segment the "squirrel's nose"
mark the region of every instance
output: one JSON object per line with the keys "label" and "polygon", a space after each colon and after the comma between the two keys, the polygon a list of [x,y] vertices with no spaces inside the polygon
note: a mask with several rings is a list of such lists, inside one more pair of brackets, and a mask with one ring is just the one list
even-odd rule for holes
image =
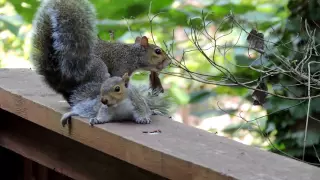
{"label": "squirrel's nose", "polygon": [[103,98],[101,99],[101,103],[108,106],[108,100]]}

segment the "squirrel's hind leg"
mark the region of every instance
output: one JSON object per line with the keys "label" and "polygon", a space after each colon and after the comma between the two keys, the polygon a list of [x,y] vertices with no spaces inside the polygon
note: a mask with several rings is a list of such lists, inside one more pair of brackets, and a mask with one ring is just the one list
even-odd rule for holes
{"label": "squirrel's hind leg", "polygon": [[78,114],[72,111],[66,113],[64,113],[63,116],[62,116],[60,121],[63,127],[67,124],[70,124],[71,122],[71,117],[77,115],[78,115]]}

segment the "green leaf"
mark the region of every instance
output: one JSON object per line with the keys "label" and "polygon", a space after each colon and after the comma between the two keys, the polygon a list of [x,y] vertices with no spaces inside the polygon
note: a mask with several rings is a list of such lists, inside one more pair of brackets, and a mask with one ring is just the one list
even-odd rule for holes
{"label": "green leaf", "polygon": [[170,88],[169,93],[170,95],[175,101],[178,105],[184,105],[188,104],[188,103],[190,99],[189,95],[181,88],[175,85],[174,85]]}
{"label": "green leaf", "polygon": [[275,124],[276,123],[271,122],[267,124],[267,127],[265,131],[267,132],[265,133],[269,133],[275,130],[276,129]]}
{"label": "green leaf", "polygon": [[[306,146],[311,146],[315,144],[319,144],[320,142],[320,133],[315,131],[309,130],[308,129],[306,141]],[[298,132],[287,133],[286,138],[290,138],[295,139],[298,146],[303,147],[304,145],[304,137],[305,131],[296,131]]]}
{"label": "green leaf", "polygon": [[[111,19],[115,19],[120,20],[124,18],[128,18],[132,17],[136,18],[149,13],[149,9],[151,0],[134,0],[130,1],[126,0],[107,0],[103,1],[99,0],[92,0],[97,10],[98,14],[98,19],[104,19],[106,18]],[[173,0],[164,0],[162,1],[152,1],[151,12],[152,13],[154,14],[159,12],[164,8],[172,4]]]}
{"label": "green leaf", "polygon": [[189,103],[194,104],[192,103],[197,103],[202,102],[206,100],[208,100],[208,98],[212,96],[216,96],[216,93],[213,92],[208,90],[198,90],[200,91],[195,91],[189,94],[191,95],[189,95],[190,97]]}
{"label": "green leaf", "polygon": [[248,89],[241,87],[233,87],[223,86],[219,86],[215,88],[215,92],[218,94],[225,94],[237,96],[243,96],[247,94],[248,93]]}
{"label": "green leaf", "polygon": [[307,113],[307,110],[306,105],[303,105],[299,106],[293,107],[289,109],[290,112],[293,117],[298,119],[306,117]]}
{"label": "green leaf", "polygon": [[[266,103],[264,107],[269,110],[272,111],[277,111],[286,109],[291,107],[291,108],[296,105],[299,104],[299,101],[297,100],[291,100],[279,98],[275,97],[276,98],[270,98]],[[298,107],[302,105],[301,103],[300,105],[298,105]]]}
{"label": "green leaf", "polygon": [[253,22],[251,23],[257,22],[257,21],[261,23],[264,22],[276,22],[280,20],[280,18],[276,17],[271,13],[264,13],[255,11],[253,12],[247,12],[246,14],[240,15],[238,16],[242,19],[247,21],[248,22]]}
{"label": "green leaf", "polygon": [[227,3],[229,4],[219,5],[215,5],[211,7],[211,9],[216,16],[219,17],[223,17],[227,15],[231,12],[234,14],[243,14],[250,11],[254,11],[256,8],[255,6],[251,5],[247,5],[239,4],[239,5],[231,3]]}
{"label": "green leaf", "polygon": [[244,66],[248,66],[252,63],[252,59],[251,61],[247,56],[243,55],[237,55],[236,54],[235,59],[237,63],[237,65]]}
{"label": "green leaf", "polygon": [[190,28],[197,30],[200,30],[204,28],[203,21],[200,17],[196,17],[198,18],[192,18],[188,20],[188,24]]}
{"label": "green leaf", "polygon": [[232,124],[231,124],[224,128],[223,131],[225,133],[232,134],[241,129],[242,130],[250,130],[252,129],[252,125],[251,123],[241,122],[242,123]]}
{"label": "green leaf", "polygon": [[131,78],[136,81],[141,81],[149,79],[148,78],[148,73],[142,72],[136,72],[138,73],[134,73]]}
{"label": "green leaf", "polygon": [[319,104],[320,106],[320,98],[314,98],[311,100],[310,107],[311,111],[314,111],[319,113],[320,111]]}
{"label": "green leaf", "polygon": [[5,27],[1,27],[4,29],[8,29],[11,32],[16,36],[18,36],[19,30],[22,23],[22,20],[18,18],[20,18],[20,16],[10,16],[0,15],[0,23],[2,22],[4,26]]}
{"label": "green leaf", "polygon": [[169,19],[171,20],[167,22],[173,26],[180,25],[184,26],[188,26],[187,22],[189,17],[187,13],[184,11],[177,9],[171,9],[169,10],[165,13],[160,14],[159,17],[166,18],[164,19]]}
{"label": "green leaf", "polygon": [[20,1],[22,0],[10,0],[10,2],[14,7],[15,9],[18,13],[20,15],[24,18],[25,21],[31,23],[35,13],[40,3],[40,1],[36,0]]}

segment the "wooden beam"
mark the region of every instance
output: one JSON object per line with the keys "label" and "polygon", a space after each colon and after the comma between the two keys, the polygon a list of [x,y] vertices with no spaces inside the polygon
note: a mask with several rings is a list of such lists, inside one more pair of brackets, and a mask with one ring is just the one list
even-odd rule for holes
{"label": "wooden beam", "polygon": [[57,172],[77,180],[98,180],[113,179],[150,180],[148,179],[162,180],[166,179],[110,156],[56,133],[7,112],[0,110],[0,115],[1,119],[0,124],[0,146],[7,148],[27,158],[24,161],[24,179],[29,180],[33,179],[33,166],[38,171],[37,174],[38,179],[45,180],[47,176],[47,170],[45,167],[37,166],[32,161],[36,162]]}
{"label": "wooden beam", "polygon": [[[314,180],[319,179],[320,175],[320,169],[288,158],[239,143],[207,132],[202,130],[187,126],[159,116],[154,116],[152,124],[146,125],[141,125],[130,123],[110,123],[89,127],[87,119],[77,118],[72,119],[72,131],[62,127],[59,120],[61,116],[68,108],[67,102],[63,102],[61,97],[57,95],[45,86],[40,77],[30,70],[24,69],[4,69],[0,71],[0,102],[1,108],[34,123],[107,154],[149,171],[160,175],[170,179],[193,180],[208,179],[222,180],[229,179],[258,180],[294,179]],[[162,133],[155,135],[144,134],[143,131],[160,129]]]}

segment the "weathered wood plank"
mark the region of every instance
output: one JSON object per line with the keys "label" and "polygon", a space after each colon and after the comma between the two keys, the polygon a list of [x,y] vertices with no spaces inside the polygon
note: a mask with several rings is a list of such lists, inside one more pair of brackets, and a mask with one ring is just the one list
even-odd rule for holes
{"label": "weathered wood plank", "polygon": [[27,158],[24,164],[25,179],[32,179],[33,166],[36,171],[37,171],[38,179],[45,180],[47,176],[47,169],[44,167],[38,166],[34,163],[32,164],[33,161],[50,168],[57,172],[68,176],[77,180],[95,180],[116,179],[147,180],[151,179],[156,180],[162,180],[167,179],[144,170],[130,164],[91,148],[87,146],[51,131],[0,109],[0,115],[1,119],[0,124],[0,145],[17,153]]}
{"label": "weathered wood plank", "polygon": [[[0,102],[1,108],[33,122],[50,130],[68,137],[83,144],[147,170],[171,179],[180,179],[184,180],[193,179],[217,179],[270,180],[291,179],[289,180],[301,179],[308,180],[319,179],[320,175],[320,169],[297,161],[251,147],[242,144],[198,129],[187,126],[159,116],[155,116],[152,123],[148,125],[139,125],[131,123],[111,123],[90,127],[86,119],[78,118],[72,119],[72,130],[69,134],[67,128],[62,128],[59,121],[61,113],[65,112],[68,106],[65,102],[61,102],[62,98],[54,93],[45,86],[40,77],[30,70],[22,69],[4,69],[0,71]],[[161,129],[162,133],[157,135],[150,135],[142,133],[141,131]]]}

